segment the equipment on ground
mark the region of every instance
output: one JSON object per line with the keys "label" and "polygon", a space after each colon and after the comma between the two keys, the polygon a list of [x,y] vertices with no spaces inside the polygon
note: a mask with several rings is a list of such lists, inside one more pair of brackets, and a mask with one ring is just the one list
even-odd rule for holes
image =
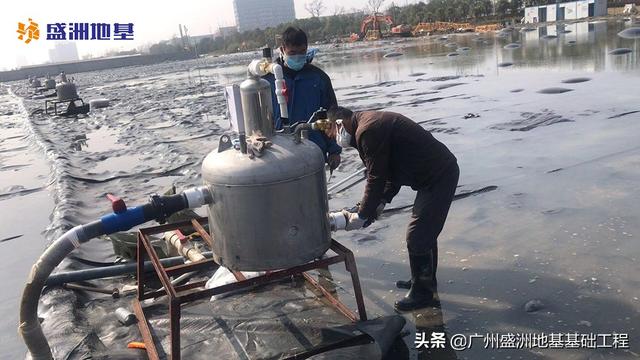
{"label": "equipment on ground", "polygon": [[378,40],[382,38],[383,34],[381,24],[385,24],[389,27],[391,27],[393,23],[393,20],[391,16],[378,13],[374,13],[365,17],[362,21],[361,25],[360,30],[359,38],[367,40]]}
{"label": "equipment on ground", "polygon": [[412,36],[412,30],[411,26],[403,24],[401,24],[391,28],[391,33],[393,36],[408,37]]}
{"label": "equipment on ground", "polygon": [[[89,112],[89,104],[85,104],[78,94],[76,84],[68,80],[66,75],[63,71],[60,75],[60,82],[55,86],[56,92],[56,100],[45,100],[45,112],[48,116],[52,114],[63,116],[74,116],[80,114],[85,114]],[[62,112],[58,112],[58,107],[61,103],[64,107],[66,104],[66,111]]]}

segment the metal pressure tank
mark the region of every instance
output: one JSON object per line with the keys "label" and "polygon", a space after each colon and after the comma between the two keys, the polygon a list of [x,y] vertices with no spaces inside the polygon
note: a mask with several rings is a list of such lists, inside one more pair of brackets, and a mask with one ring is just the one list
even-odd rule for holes
{"label": "metal pressure tank", "polygon": [[252,77],[240,85],[245,127],[248,135],[260,134],[261,138],[250,137],[249,151],[236,150],[232,147],[226,150],[211,152],[205,159],[202,166],[203,180],[212,193],[213,202],[208,209],[210,231],[214,240],[214,258],[220,264],[233,270],[250,271],[272,270],[301,265],[323,255],[328,249],[331,243],[326,182],[324,167],[324,157],[320,149],[312,142],[304,139],[298,143],[291,134],[273,134],[273,114],[269,83],[259,77]]}
{"label": "metal pressure tank", "polygon": [[273,109],[271,93],[271,86],[269,82],[259,77],[251,76],[240,84],[241,101],[243,106],[243,115],[244,119],[249,119],[249,121],[245,121],[245,131],[248,136],[262,134],[266,136],[270,136],[274,133],[273,114]]}
{"label": "metal pressure tank", "polygon": [[66,82],[62,82],[64,83],[60,83],[56,86],[57,100],[62,101],[78,99],[79,97],[75,83]]}
{"label": "metal pressure tank", "polygon": [[48,90],[52,90],[56,88],[56,83],[55,79],[49,78],[47,78],[45,82],[45,89]]}

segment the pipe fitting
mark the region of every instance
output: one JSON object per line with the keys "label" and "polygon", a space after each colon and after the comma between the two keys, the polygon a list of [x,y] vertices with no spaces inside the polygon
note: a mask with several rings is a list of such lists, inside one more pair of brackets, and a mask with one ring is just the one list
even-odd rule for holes
{"label": "pipe fitting", "polygon": [[264,59],[255,59],[257,60],[252,60],[248,66],[248,71],[251,75],[256,76],[263,76],[267,74],[267,70],[268,62]]}
{"label": "pipe fitting", "polygon": [[187,240],[182,234],[177,231],[164,232],[163,237],[169,246],[175,248],[178,254],[193,262],[198,262],[206,259],[204,255],[201,254],[191,241]]}
{"label": "pipe fitting", "polygon": [[281,119],[288,119],[288,110],[286,98],[286,83],[284,79],[284,73],[281,65],[277,63],[271,63],[266,57],[261,59],[252,60],[248,66],[248,73],[253,76],[261,77],[271,73],[274,75],[275,81],[275,93],[280,109],[280,115]]}
{"label": "pipe fitting", "polygon": [[188,206],[191,209],[200,207],[204,205],[209,204],[213,202],[213,197],[208,187],[204,186],[197,187],[191,188],[183,191],[183,193],[186,198]]}
{"label": "pipe fitting", "polygon": [[337,212],[333,212],[328,214],[329,217],[330,229],[334,232],[338,230],[343,230],[345,229],[347,224],[347,220],[345,214],[341,211]]}
{"label": "pipe fitting", "polygon": [[299,123],[295,125],[294,136],[294,142],[297,144],[301,143],[302,137],[302,131],[307,130],[315,130],[316,128],[315,123]]}
{"label": "pipe fitting", "polygon": [[280,109],[280,115],[281,119],[288,119],[289,117],[286,96],[286,83],[284,79],[283,70],[281,65],[276,63],[271,63],[268,67],[268,71],[274,74],[275,82],[275,93]]}

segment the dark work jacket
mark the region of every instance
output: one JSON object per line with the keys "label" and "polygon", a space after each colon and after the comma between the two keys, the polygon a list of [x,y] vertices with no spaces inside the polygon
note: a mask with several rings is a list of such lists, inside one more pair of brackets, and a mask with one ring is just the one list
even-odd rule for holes
{"label": "dark work jacket", "polygon": [[352,144],[356,147],[367,170],[367,181],[364,195],[359,210],[360,215],[369,219],[375,217],[377,207],[383,199],[389,203],[403,185],[410,186],[415,190],[426,187],[440,176],[446,168],[457,161],[455,157],[446,146],[437,140],[426,130],[405,116],[392,112],[370,111],[355,112],[352,118],[354,134]]}
{"label": "dark work jacket", "polygon": [[[307,64],[299,71],[295,71],[283,65],[279,58],[277,62],[283,66],[283,73],[287,89],[287,104],[290,124],[302,122],[307,122],[313,113],[321,107],[327,109],[338,104],[337,102],[330,78],[325,72],[313,65]],[[333,139],[329,139],[323,132],[314,130],[309,130],[309,139],[318,145],[325,155],[329,154],[340,153],[342,149]],[[281,129],[283,125],[281,121],[280,110],[275,93],[275,78],[273,74],[268,74],[262,77],[270,82],[272,90],[272,97],[274,113],[275,129]]]}

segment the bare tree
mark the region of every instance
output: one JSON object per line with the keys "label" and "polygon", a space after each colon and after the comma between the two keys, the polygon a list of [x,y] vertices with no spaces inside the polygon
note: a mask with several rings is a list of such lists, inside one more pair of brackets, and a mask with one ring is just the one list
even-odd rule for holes
{"label": "bare tree", "polygon": [[368,0],[367,3],[367,8],[373,13],[378,13],[380,9],[385,1],[386,0]]}
{"label": "bare tree", "polygon": [[335,5],[333,12],[333,16],[345,15],[345,8],[343,6]]}
{"label": "bare tree", "polygon": [[323,0],[311,0],[305,4],[305,9],[310,13],[312,17],[319,17],[321,13],[324,8]]}

